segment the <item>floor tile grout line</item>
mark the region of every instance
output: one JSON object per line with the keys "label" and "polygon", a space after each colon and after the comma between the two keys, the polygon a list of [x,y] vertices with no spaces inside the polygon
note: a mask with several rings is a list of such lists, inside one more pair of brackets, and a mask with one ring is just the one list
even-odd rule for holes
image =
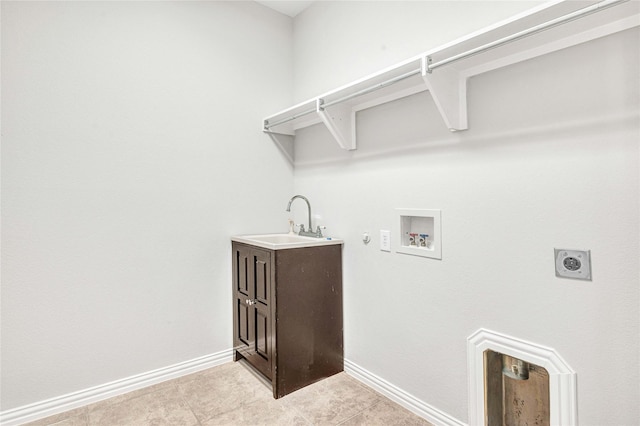
{"label": "floor tile grout line", "polygon": [[188,399],[184,397],[184,396],[179,388],[179,386],[176,386],[178,392],[177,392],[180,399],[184,402],[195,419],[196,419],[198,426],[202,426],[202,422],[200,418],[193,409],[192,404],[190,404]]}
{"label": "floor tile grout line", "polygon": [[[213,417],[211,412],[207,413],[201,413],[201,415],[194,409],[193,405],[190,401],[190,399],[185,397],[182,392],[182,389],[179,389],[179,393],[182,400],[186,403],[194,417],[197,421],[199,426],[203,426],[203,422],[208,422],[216,416],[230,412],[239,407],[230,408],[220,412],[216,412]],[[242,407],[242,405],[239,406]]]}
{"label": "floor tile grout line", "polygon": [[346,423],[346,422],[355,417],[361,415],[379,405],[383,402],[381,398],[377,397],[375,402],[366,408],[365,408],[353,416],[339,423],[340,424]]}
{"label": "floor tile grout line", "polygon": [[303,418],[308,425],[311,426],[316,426],[310,419],[305,416],[303,412],[300,411],[297,407],[297,405],[289,404],[289,405],[293,410],[293,412]]}
{"label": "floor tile grout line", "polygon": [[382,402],[382,400],[377,394],[375,402],[369,405],[346,419],[344,419],[334,426],[338,426],[343,424],[356,417],[361,415],[367,411],[372,409],[378,405]]}

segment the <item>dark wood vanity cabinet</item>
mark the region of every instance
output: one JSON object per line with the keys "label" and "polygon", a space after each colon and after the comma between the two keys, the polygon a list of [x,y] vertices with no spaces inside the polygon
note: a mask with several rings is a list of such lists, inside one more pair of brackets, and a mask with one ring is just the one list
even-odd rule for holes
{"label": "dark wood vanity cabinet", "polygon": [[319,380],[330,376],[343,370],[343,333],[341,244],[312,247],[271,250],[233,241],[233,288],[234,360],[244,359],[272,383],[274,398],[278,398]]}

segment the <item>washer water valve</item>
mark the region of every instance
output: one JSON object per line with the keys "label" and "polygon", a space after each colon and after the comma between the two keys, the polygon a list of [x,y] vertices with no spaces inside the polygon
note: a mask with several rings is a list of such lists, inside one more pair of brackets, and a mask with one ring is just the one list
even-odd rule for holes
{"label": "washer water valve", "polygon": [[420,239],[419,240],[419,246],[422,247],[428,248],[429,244],[427,238],[428,240],[429,235],[427,234],[419,234]]}

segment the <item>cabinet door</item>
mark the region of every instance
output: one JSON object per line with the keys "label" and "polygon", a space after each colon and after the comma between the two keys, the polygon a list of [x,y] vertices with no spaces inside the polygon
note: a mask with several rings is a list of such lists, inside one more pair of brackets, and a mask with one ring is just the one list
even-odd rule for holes
{"label": "cabinet door", "polygon": [[233,308],[234,318],[234,348],[242,354],[249,351],[251,346],[251,341],[254,339],[251,325],[252,321],[248,301],[252,298],[250,280],[251,270],[251,254],[248,248],[233,244],[233,298],[234,304]]}
{"label": "cabinet door", "polygon": [[266,376],[271,379],[273,346],[271,314],[272,292],[271,265],[271,255],[270,251],[234,244],[233,249],[234,314],[234,349]]}

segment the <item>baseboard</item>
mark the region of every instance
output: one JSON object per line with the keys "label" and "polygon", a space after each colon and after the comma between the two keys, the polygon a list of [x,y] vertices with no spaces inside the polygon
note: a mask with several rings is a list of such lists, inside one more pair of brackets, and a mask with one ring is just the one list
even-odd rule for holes
{"label": "baseboard", "polygon": [[344,359],[344,371],[351,376],[369,386],[405,408],[437,426],[467,426],[465,423],[443,412],[411,395],[394,385],[368,371],[351,361]]}
{"label": "baseboard", "polygon": [[[69,394],[38,402],[6,411],[0,412],[0,426],[15,426],[40,419],[77,408],[129,392],[226,363],[232,361],[233,350],[229,349],[220,352],[162,368],[105,384]],[[466,424],[418,399],[392,384],[345,358],[344,363],[344,370],[348,374],[426,420],[438,426],[466,426]]]}
{"label": "baseboard", "polygon": [[233,349],[228,349],[223,351],[137,375],[87,389],[9,410],[0,412],[0,426],[13,426],[33,421],[80,407],[132,391],[223,364],[232,361]]}

